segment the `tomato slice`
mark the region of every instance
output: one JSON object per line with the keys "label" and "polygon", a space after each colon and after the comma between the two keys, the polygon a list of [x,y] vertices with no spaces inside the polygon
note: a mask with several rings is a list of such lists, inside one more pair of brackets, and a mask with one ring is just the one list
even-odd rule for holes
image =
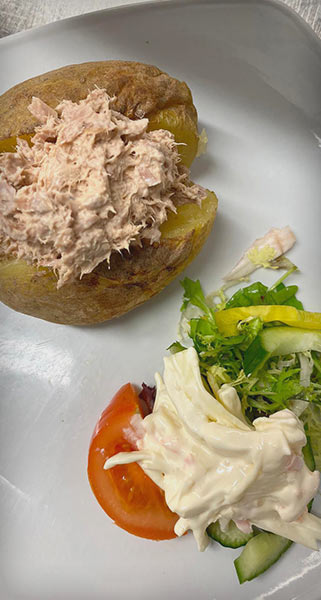
{"label": "tomato slice", "polygon": [[131,451],[136,448],[124,437],[123,429],[128,427],[131,417],[136,413],[143,414],[143,408],[137,393],[132,385],[128,383],[121,388],[102,414],[96,426],[91,440],[88,459],[88,476],[91,487],[96,498],[103,509],[114,521],[120,527],[137,536],[155,540],[175,538],[174,526],[178,518],[168,507],[165,500],[163,491],[148,477],[137,463],[133,463],[126,465],[118,465],[108,470],[103,468],[106,459],[121,451]]}

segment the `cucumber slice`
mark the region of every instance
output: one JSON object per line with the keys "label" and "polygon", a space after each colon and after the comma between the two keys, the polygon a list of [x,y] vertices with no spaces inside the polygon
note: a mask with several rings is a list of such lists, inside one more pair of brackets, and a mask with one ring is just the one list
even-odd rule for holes
{"label": "cucumber slice", "polygon": [[[241,554],[234,562],[236,570],[240,583],[251,580],[264,572],[273,565],[292,544],[292,541],[272,533],[262,532],[257,535],[247,543]],[[309,438],[307,436],[307,444],[302,450],[305,462],[307,466],[311,471],[315,471],[315,462],[313,453]],[[308,506],[309,512],[312,508],[312,499]]]}
{"label": "cucumber slice", "polygon": [[254,536],[254,533],[252,532],[248,534],[243,533],[235,524],[233,521],[230,521],[227,530],[225,531],[222,530],[218,521],[209,525],[207,529],[207,534],[213,539],[218,542],[225,547],[236,548],[243,546]]}
{"label": "cucumber slice", "polygon": [[263,335],[264,348],[274,356],[283,355],[310,350],[321,352],[321,331],[313,331],[306,329],[282,326],[280,327],[273,327],[267,328],[261,332]]}
{"label": "cucumber slice", "polygon": [[261,368],[268,358],[272,356],[278,356],[311,350],[321,352],[321,331],[314,331],[305,329],[283,326],[264,328],[257,336],[244,354],[243,366],[245,374],[249,376]]}
{"label": "cucumber slice", "polygon": [[245,581],[250,581],[259,575],[263,573],[273,565],[291,545],[292,541],[275,534],[263,532],[254,537],[248,542],[240,555],[234,562],[239,581],[242,585]]}

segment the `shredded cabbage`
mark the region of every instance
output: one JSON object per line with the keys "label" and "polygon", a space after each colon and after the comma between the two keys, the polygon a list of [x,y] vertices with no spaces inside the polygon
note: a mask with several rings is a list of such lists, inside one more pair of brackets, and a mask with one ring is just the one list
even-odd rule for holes
{"label": "shredded cabbage", "polygon": [[199,137],[198,144],[198,146],[196,156],[197,157],[201,156],[201,155],[206,153],[207,148],[208,138],[205,129],[203,128]]}
{"label": "shredded cabbage", "polygon": [[307,351],[298,353],[298,357],[300,362],[301,371],[300,372],[300,384],[304,387],[308,387],[310,384],[312,372],[313,372],[314,364],[311,354],[311,352]]}
{"label": "shredded cabbage", "polygon": [[271,261],[275,258],[276,252],[275,248],[268,245],[261,248],[254,247],[247,251],[247,256],[252,263],[257,267],[270,268],[278,268],[277,266],[271,267]]}

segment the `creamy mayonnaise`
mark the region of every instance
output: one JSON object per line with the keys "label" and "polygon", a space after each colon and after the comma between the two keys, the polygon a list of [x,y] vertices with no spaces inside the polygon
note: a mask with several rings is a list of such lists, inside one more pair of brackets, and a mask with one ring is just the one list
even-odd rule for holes
{"label": "creamy mayonnaise", "polygon": [[154,411],[137,424],[137,415],[131,425],[131,441],[136,432],[137,451],[117,454],[105,462],[105,469],[124,463],[138,462],[149,477],[164,490],[166,501],[170,509],[180,516],[175,526],[175,532],[179,537],[188,530],[192,530],[200,550],[204,550],[208,543],[206,529],[209,524],[218,520],[223,530],[232,519],[242,531],[250,531],[253,525],[317,549],[317,540],[321,538],[321,520],[307,512],[306,506],[316,493],[319,485],[319,473],[310,471],[305,464],[302,455],[302,448],[307,442],[301,422],[290,410],[282,410],[266,418],[258,418],[250,425],[242,414],[240,401],[234,388],[228,385],[222,385],[215,398],[204,388],[200,372],[197,354],[193,347],[164,359],[165,368],[163,378],[157,373],[155,377],[157,389]]}

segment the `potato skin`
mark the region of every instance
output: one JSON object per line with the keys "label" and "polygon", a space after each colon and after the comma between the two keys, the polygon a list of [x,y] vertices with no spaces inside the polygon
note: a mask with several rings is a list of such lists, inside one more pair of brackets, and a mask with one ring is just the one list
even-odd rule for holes
{"label": "potato skin", "polygon": [[[180,207],[177,216],[171,215],[165,224],[160,243],[152,246],[147,244],[142,248],[132,248],[130,254],[113,254],[110,269],[105,261],[80,280],[56,290],[57,278],[49,268],[37,268],[13,257],[0,254],[0,300],[17,311],[53,322],[76,325],[85,325],[102,322],[121,315],[141,304],[159,292],[186,267],[199,251],[210,231],[215,217],[217,202],[214,193],[210,192],[201,209],[194,205]],[[118,61],[108,61],[67,66],[24,82],[7,91],[0,99],[0,141],[0,151],[7,150],[8,138],[32,133],[37,123],[27,109],[32,97],[37,96],[54,108],[63,98],[78,101],[87,96],[88,91],[96,85],[107,90],[108,94],[116,97],[112,107],[131,118],[150,117],[155,126],[159,114],[161,123],[169,117],[169,128],[174,134],[185,129],[189,141],[197,137],[197,115],[190,91],[186,84],[172,78],[155,67],[138,63]]]}
{"label": "potato skin", "polygon": [[51,269],[37,268],[13,257],[0,256],[0,298],[2,302],[17,311],[53,322],[72,325],[86,325],[102,322],[119,316],[138,306],[158,293],[190,263],[199,251],[209,234],[216,214],[217,200],[215,194],[210,191],[203,203],[202,209],[194,205],[181,206],[177,215],[171,215],[165,225],[160,244],[146,245],[142,248],[134,248],[123,256],[114,253],[109,269],[106,260],[97,266],[91,274],[86,275],[79,281],[56,288],[57,279]]}
{"label": "potato skin", "polygon": [[130,118],[150,117],[159,111],[167,108],[180,107],[197,126],[197,113],[193,103],[192,95],[187,85],[171,77],[156,67],[136,62],[124,61],[100,61],[69,65],[25,81],[11,88],[0,97],[0,141],[14,136],[32,133],[37,123],[36,119],[29,113],[28,107],[33,96],[37,96],[54,108],[63,99],[75,101],[85,98],[90,90],[97,86],[105,89],[110,96],[116,98],[111,107]]}

